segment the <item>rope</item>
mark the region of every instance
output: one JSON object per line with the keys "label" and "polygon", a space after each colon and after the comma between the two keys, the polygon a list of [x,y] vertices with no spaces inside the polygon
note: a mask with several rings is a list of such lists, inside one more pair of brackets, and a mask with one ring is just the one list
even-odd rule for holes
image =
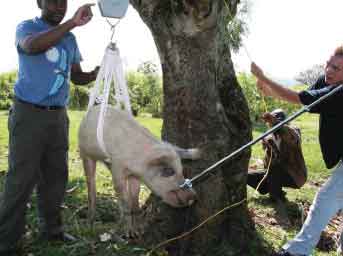
{"label": "rope", "polygon": [[91,89],[90,94],[88,108],[87,112],[96,104],[101,103],[97,126],[97,140],[100,147],[104,154],[109,157],[104,142],[103,134],[106,112],[108,105],[112,82],[113,82],[115,91],[115,97],[116,103],[115,108],[120,109],[124,109],[131,115],[132,115],[129,95],[127,85],[120,55],[119,50],[112,41],[106,49],[99,71],[98,75],[96,79],[94,87]]}
{"label": "rope", "polygon": [[[187,236],[188,236],[203,226],[208,222],[227,210],[234,208],[242,204],[246,201],[247,201],[247,198],[244,198],[244,199],[237,203],[228,206],[207,218],[199,224],[188,231],[180,235],[164,241],[160,243],[151,249],[146,255],[146,256],[150,256],[153,252],[162,247],[174,241],[179,240]],[[272,156],[272,150],[271,152],[271,156],[268,165],[267,171],[265,175],[256,188],[255,191],[256,192],[269,173]]]}
{"label": "rope", "polygon": [[[246,55],[250,61],[251,62],[253,62],[250,54],[249,53],[248,49],[247,48],[243,42],[242,40],[241,43],[241,44],[243,48]],[[232,21],[234,18],[231,12],[230,7],[229,7],[227,2],[225,0],[224,2],[226,9],[227,7],[229,17]],[[231,34],[228,35],[231,36]],[[231,38],[232,40],[232,37]]]}
{"label": "rope", "polygon": [[[98,119],[97,128],[97,140],[100,147],[103,153],[108,157],[108,154],[104,142],[103,136],[104,122],[104,118],[108,102],[110,92],[110,88],[113,75],[113,70],[114,68],[110,57],[111,55],[112,44],[113,36],[114,38],[115,29],[116,25],[121,21],[119,19],[116,24],[113,24],[106,18],[107,23],[111,26],[112,34],[110,40],[110,45],[106,48],[104,56],[102,60],[98,74],[93,88],[91,89],[89,97],[89,101],[87,109],[87,113],[89,112],[90,108],[97,104],[101,103],[100,111]],[[102,89],[103,93],[101,93],[101,85],[103,85]]]}
{"label": "rope", "polygon": [[265,100],[265,98],[263,94],[264,93],[259,94],[261,95],[262,102],[264,106],[264,107],[266,113],[269,112],[268,109],[267,104]]}
{"label": "rope", "polygon": [[[253,63],[253,61],[248,49],[243,41],[240,42],[242,46],[244,51],[250,62],[251,63]],[[234,18],[232,14],[229,6],[227,2],[225,0],[224,2],[226,9],[227,7],[228,14],[230,19],[233,20]],[[260,94],[264,107],[265,112],[268,112],[268,110],[264,95],[262,94]],[[230,36],[232,41],[232,39],[231,34],[229,34],[229,38]]]}
{"label": "rope", "polygon": [[113,42],[113,38],[115,33],[115,29],[118,24],[120,23],[121,19],[119,19],[116,23],[112,24],[109,20],[110,19],[106,18],[106,22],[110,25],[112,33],[110,38],[110,42]]}
{"label": "rope", "polygon": [[[266,173],[262,179],[258,184],[255,190],[255,195],[259,194],[258,193],[258,190],[261,185],[267,177],[269,173],[270,169],[271,162],[273,154],[273,150],[271,148],[271,154],[267,168],[267,169]],[[267,148],[265,152],[267,152],[268,149]]]}
{"label": "rope", "polygon": [[240,205],[247,201],[247,198],[246,198],[241,201],[237,203],[230,205],[224,208],[213,215],[212,215],[193,228],[191,230],[184,233],[180,235],[170,239],[166,240],[165,241],[160,243],[149,251],[146,255],[149,256],[153,252],[159,248],[174,241],[181,239],[189,235],[201,227],[214,218],[225,211],[231,209]]}

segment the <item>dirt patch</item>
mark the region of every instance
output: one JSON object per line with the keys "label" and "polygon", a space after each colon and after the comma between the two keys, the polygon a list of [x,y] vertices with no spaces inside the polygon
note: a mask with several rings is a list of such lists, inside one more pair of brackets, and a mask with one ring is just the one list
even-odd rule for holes
{"label": "dirt patch", "polygon": [[[343,216],[341,211],[339,211],[330,221],[325,230],[321,233],[321,237],[317,245],[317,248],[322,251],[328,252],[329,251],[336,250],[341,232],[342,232],[343,225],[342,227],[343,220]],[[306,218],[309,211],[310,205],[308,202],[304,202],[306,203],[303,203],[305,218]]]}
{"label": "dirt patch", "polygon": [[307,185],[311,187],[313,187],[317,189],[321,187],[325,182],[325,180],[321,181],[315,181],[309,180],[308,182],[307,180]]}
{"label": "dirt patch", "polygon": [[[317,249],[321,251],[327,252],[336,250],[341,232],[343,229],[343,213],[339,212],[338,214],[333,217],[325,229],[321,234],[321,238],[317,245]],[[301,227],[308,214],[311,203],[304,201],[297,201],[297,209],[291,209],[287,206],[288,215],[290,223],[290,228],[300,230]],[[274,227],[283,228],[278,220],[276,215],[272,213],[267,213],[264,211],[259,211],[249,208],[249,214],[254,221],[256,225],[263,227],[266,229],[271,229]],[[295,215],[294,211],[298,211]]]}

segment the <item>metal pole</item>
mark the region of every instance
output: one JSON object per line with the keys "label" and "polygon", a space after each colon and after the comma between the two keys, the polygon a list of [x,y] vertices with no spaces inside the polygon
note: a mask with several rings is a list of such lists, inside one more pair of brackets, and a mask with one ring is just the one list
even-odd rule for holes
{"label": "metal pole", "polygon": [[283,121],[279,123],[266,132],[255,139],[244,145],[233,152],[227,156],[223,158],[211,166],[209,167],[199,174],[195,176],[191,179],[186,179],[184,183],[179,187],[182,188],[190,188],[192,187],[192,183],[210,172],[216,167],[218,166],[225,161],[226,161],[234,157],[240,153],[247,148],[255,144],[267,136],[271,134],[279,129],[284,125],[288,123],[304,113],[305,112],[309,112],[312,107],[318,104],[335,93],[343,88],[343,84],[338,86],[328,93],[307,106],[305,106],[301,109]]}

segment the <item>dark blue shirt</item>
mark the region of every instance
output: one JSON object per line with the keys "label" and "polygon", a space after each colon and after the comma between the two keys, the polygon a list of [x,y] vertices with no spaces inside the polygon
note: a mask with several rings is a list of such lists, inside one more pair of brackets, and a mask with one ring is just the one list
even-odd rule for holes
{"label": "dark blue shirt", "polygon": [[[319,123],[319,138],[322,154],[327,168],[331,168],[335,166],[343,156],[343,90],[340,90],[317,105],[311,108],[310,112],[320,114]],[[303,91],[298,94],[303,105],[308,105],[333,90],[336,86],[326,84],[324,76],[321,76],[314,85],[310,86],[308,90]]]}

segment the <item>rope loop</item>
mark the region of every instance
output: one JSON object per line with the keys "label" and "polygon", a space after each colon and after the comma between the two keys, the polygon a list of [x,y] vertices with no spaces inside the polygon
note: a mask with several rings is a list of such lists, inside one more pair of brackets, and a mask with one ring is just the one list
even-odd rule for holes
{"label": "rope loop", "polygon": [[111,32],[110,42],[113,42],[113,39],[115,34],[115,30],[116,26],[120,23],[121,19],[117,19],[119,20],[115,23],[114,24],[110,22],[111,21],[107,18],[106,17],[106,22],[109,24],[110,28],[110,29],[112,33]]}

